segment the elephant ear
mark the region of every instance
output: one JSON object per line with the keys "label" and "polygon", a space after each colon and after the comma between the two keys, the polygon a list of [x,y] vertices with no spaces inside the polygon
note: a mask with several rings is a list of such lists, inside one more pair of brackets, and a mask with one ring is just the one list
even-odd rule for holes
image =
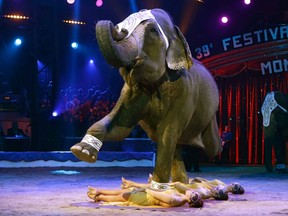
{"label": "elephant ear", "polygon": [[185,38],[178,27],[174,25],[174,29],[176,33],[176,37],[171,40],[169,46],[167,50],[166,61],[169,68],[173,70],[190,69],[193,63],[192,58],[192,57],[189,46]]}

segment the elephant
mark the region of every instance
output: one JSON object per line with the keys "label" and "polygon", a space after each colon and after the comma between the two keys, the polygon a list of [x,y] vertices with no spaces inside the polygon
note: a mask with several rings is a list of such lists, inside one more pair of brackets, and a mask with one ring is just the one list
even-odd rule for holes
{"label": "elephant", "polygon": [[272,158],[272,147],[274,147],[275,155],[276,162],[275,171],[280,172],[287,172],[285,165],[286,147],[286,141],[288,137],[288,95],[282,92],[278,91],[273,91],[267,94],[261,108],[261,112],[263,117],[264,143],[264,161],[266,169],[269,173],[273,171]]}
{"label": "elephant", "polygon": [[96,36],[100,50],[108,64],[118,69],[124,80],[123,88],[113,110],[105,117],[92,125],[87,131],[81,142],[77,143],[70,148],[73,154],[81,160],[88,162],[95,162],[99,151],[104,141],[120,141],[127,137],[136,125],[140,125],[150,139],[157,143],[156,162],[153,171],[153,181],[157,187],[161,183],[165,184],[170,181],[189,182],[183,161],[181,146],[184,144],[202,148],[208,156],[213,157],[221,151],[221,143],[216,116],[219,104],[219,95],[218,88],[214,79],[208,70],[198,61],[192,57],[188,43],[179,28],[174,24],[166,11],[158,8],[149,10],[144,9],[130,15],[122,22],[115,26],[110,20],[101,20],[96,23]]}

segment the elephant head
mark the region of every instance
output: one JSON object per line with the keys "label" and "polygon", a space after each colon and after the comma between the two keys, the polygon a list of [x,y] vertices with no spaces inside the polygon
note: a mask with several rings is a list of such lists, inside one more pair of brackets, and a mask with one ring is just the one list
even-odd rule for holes
{"label": "elephant head", "polygon": [[120,67],[121,74],[129,85],[134,87],[135,85],[144,89],[149,89],[159,81],[164,75],[167,67],[173,71],[190,68],[192,64],[192,59],[189,47],[184,37],[176,25],[174,26],[168,14],[161,9],[155,9],[151,10],[142,10],[131,15],[122,22],[114,26],[111,21],[99,21],[96,25],[96,36],[100,49],[108,63],[116,67]]}

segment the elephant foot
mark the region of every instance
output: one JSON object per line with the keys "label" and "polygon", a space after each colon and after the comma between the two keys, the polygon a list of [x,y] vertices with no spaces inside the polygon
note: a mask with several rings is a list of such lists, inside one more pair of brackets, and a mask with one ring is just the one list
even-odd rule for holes
{"label": "elephant foot", "polygon": [[79,159],[83,161],[92,163],[96,162],[98,153],[102,145],[102,143],[100,140],[93,136],[89,134],[86,134],[83,138],[81,142],[76,144],[70,148],[70,149],[75,156]]}
{"label": "elephant foot", "polygon": [[96,162],[97,158],[98,152],[94,147],[86,143],[82,142],[76,144],[70,148],[71,152],[79,159],[86,162],[92,163]]}

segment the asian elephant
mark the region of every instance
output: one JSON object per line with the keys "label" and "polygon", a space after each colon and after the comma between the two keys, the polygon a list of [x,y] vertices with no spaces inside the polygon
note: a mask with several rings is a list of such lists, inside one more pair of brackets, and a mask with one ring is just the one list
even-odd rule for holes
{"label": "asian elephant", "polygon": [[272,160],[272,146],[274,146],[276,165],[275,170],[281,172],[286,172],[285,162],[286,150],[286,141],[288,137],[288,95],[278,91],[274,91],[267,94],[263,103],[261,110],[263,116],[264,136],[264,159],[266,170],[270,172],[273,171]]}
{"label": "asian elephant", "polygon": [[221,151],[221,145],[216,118],[219,101],[217,85],[208,70],[196,60],[192,58],[188,44],[177,26],[173,24],[168,14],[160,8],[150,10],[142,10],[131,15],[122,22],[114,26],[112,22],[107,20],[99,21],[96,25],[96,37],[101,51],[108,63],[118,68],[125,82],[118,100],[113,110],[105,117],[91,126],[87,131],[82,141],[71,147],[71,151],[81,160],[94,163],[103,141],[120,141],[127,137],[135,125],[139,124],[151,139],[157,143],[157,156],[153,176],[153,183],[164,183],[169,182],[170,178],[174,181],[188,182],[188,180],[182,157],[181,144],[187,144],[202,148],[208,155],[212,157]]}

